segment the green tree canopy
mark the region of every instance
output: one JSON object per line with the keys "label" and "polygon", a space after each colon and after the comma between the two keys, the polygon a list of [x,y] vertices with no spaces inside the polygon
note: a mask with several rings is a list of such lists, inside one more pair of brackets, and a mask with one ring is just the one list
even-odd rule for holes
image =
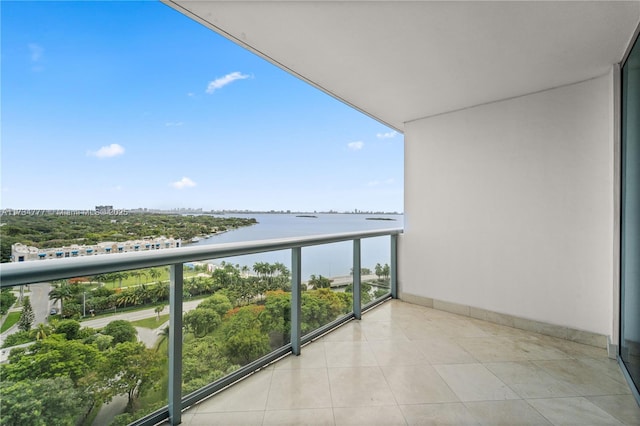
{"label": "green tree canopy", "polygon": [[222,351],[229,359],[233,363],[244,365],[256,359],[270,351],[269,338],[262,330],[262,325],[259,318],[261,310],[254,306],[246,306],[230,312],[230,315],[223,325],[222,330],[224,341]]}
{"label": "green tree canopy", "polygon": [[86,398],[80,390],[74,387],[73,381],[66,377],[30,379],[16,382],[4,381],[0,382],[0,398],[2,402],[2,412],[0,418],[0,425],[40,426],[58,425],[63,426],[75,426],[85,410]]}
{"label": "green tree canopy", "polygon": [[76,340],[65,340],[63,336],[55,335],[39,341],[28,347],[13,349],[9,356],[9,363],[0,365],[0,371],[2,380],[14,381],[42,379],[60,377],[69,377],[75,384],[90,371],[99,369],[104,360],[102,353],[94,345],[88,345]]}
{"label": "green tree canopy", "polygon": [[221,318],[224,317],[227,312],[233,308],[232,304],[227,296],[218,293],[203,300],[197,307],[200,308],[211,309],[218,313]]}
{"label": "green tree canopy", "polygon": [[5,288],[0,291],[0,315],[6,314],[16,301],[17,299],[13,293],[10,288]]}
{"label": "green tree canopy", "polygon": [[128,397],[128,408],[132,410],[135,400],[139,397],[143,395],[151,389],[155,383],[155,379],[161,374],[163,369],[162,362],[163,357],[155,351],[147,349],[142,343],[129,341],[117,344],[109,353],[106,372],[108,378],[108,388],[114,395],[121,394],[126,394]]}
{"label": "green tree canopy", "polygon": [[67,340],[74,340],[78,338],[78,333],[80,329],[80,323],[75,320],[63,320],[58,323],[55,328],[55,333],[64,335]]}
{"label": "green tree canopy", "polygon": [[188,393],[196,390],[236,370],[239,366],[232,364],[224,355],[220,349],[218,339],[213,336],[207,336],[201,339],[195,339],[185,343],[183,351],[183,393]]}
{"label": "green tree canopy", "polygon": [[210,332],[216,329],[222,322],[220,317],[214,309],[197,308],[184,314],[183,321],[188,330],[192,332],[197,337],[203,337]]}
{"label": "green tree canopy", "polygon": [[134,326],[130,322],[123,320],[116,320],[109,323],[102,331],[103,334],[109,335],[113,337],[112,343],[115,347],[118,343],[131,342],[135,342],[136,340],[137,332]]}

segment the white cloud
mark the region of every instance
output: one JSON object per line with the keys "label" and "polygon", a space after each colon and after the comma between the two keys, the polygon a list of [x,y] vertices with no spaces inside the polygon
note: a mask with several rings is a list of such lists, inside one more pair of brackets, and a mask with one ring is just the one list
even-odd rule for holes
{"label": "white cloud", "polygon": [[189,97],[193,97],[196,95],[192,92],[188,92],[187,95]]}
{"label": "white cloud", "polygon": [[396,131],[392,131],[390,132],[382,133],[378,133],[376,134],[377,138],[382,139],[386,139],[393,138],[399,133]]}
{"label": "white cloud", "polygon": [[364,146],[364,142],[360,141],[354,141],[356,142],[351,142],[347,144],[348,148],[353,151],[361,150]]}
{"label": "white cloud", "polygon": [[113,157],[124,154],[125,150],[121,145],[117,144],[110,144],[112,145],[102,147],[96,151],[90,151],[86,154],[89,156],[94,156],[100,158],[108,158]]}
{"label": "white cloud", "polygon": [[177,189],[181,189],[189,187],[193,187],[197,185],[194,181],[187,177],[182,177],[182,179],[178,181],[174,182],[173,182],[169,185]]}
{"label": "white cloud", "polygon": [[237,80],[247,79],[251,76],[244,74],[240,72],[234,72],[229,74],[228,74],[223,77],[218,78],[208,83],[206,91],[207,94],[211,94],[215,91]]}
{"label": "white cloud", "polygon": [[30,53],[32,62],[38,62],[42,57],[44,50],[40,45],[33,43],[29,43],[28,46]]}
{"label": "white cloud", "polygon": [[395,181],[395,179],[391,178],[384,180],[377,180],[371,181],[367,183],[367,186],[372,186],[389,185],[394,183]]}
{"label": "white cloud", "polygon": [[164,124],[166,125],[164,126],[169,127],[179,127],[183,125],[185,123],[181,122],[168,122]]}

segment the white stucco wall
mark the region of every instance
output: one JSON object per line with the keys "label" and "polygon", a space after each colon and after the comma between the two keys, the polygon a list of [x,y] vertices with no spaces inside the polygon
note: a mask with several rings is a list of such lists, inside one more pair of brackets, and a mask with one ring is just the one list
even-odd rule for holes
{"label": "white stucco wall", "polygon": [[613,118],[611,103],[613,92],[612,74],[603,77],[551,90],[407,123],[405,130],[405,233],[401,239],[399,284],[401,292],[476,307],[529,319],[608,335],[612,335],[613,287]]}

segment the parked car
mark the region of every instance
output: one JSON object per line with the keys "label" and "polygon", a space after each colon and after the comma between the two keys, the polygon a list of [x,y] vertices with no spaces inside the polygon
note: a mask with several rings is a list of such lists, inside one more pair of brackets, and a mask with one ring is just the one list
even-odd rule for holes
{"label": "parked car", "polygon": [[52,308],[50,311],[50,315],[57,315],[57,312],[58,314],[57,308]]}

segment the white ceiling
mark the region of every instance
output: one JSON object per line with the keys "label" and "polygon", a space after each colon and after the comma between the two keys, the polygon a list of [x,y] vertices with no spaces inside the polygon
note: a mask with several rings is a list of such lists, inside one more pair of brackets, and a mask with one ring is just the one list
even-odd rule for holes
{"label": "white ceiling", "polygon": [[607,73],[612,65],[620,61],[640,19],[640,1],[496,2],[464,1],[439,2],[357,1],[345,2],[311,1],[293,2],[265,1],[255,2],[231,1],[165,0],[166,4],[199,21],[349,104],[401,131],[405,122],[433,115],[534,92],[592,78]]}

